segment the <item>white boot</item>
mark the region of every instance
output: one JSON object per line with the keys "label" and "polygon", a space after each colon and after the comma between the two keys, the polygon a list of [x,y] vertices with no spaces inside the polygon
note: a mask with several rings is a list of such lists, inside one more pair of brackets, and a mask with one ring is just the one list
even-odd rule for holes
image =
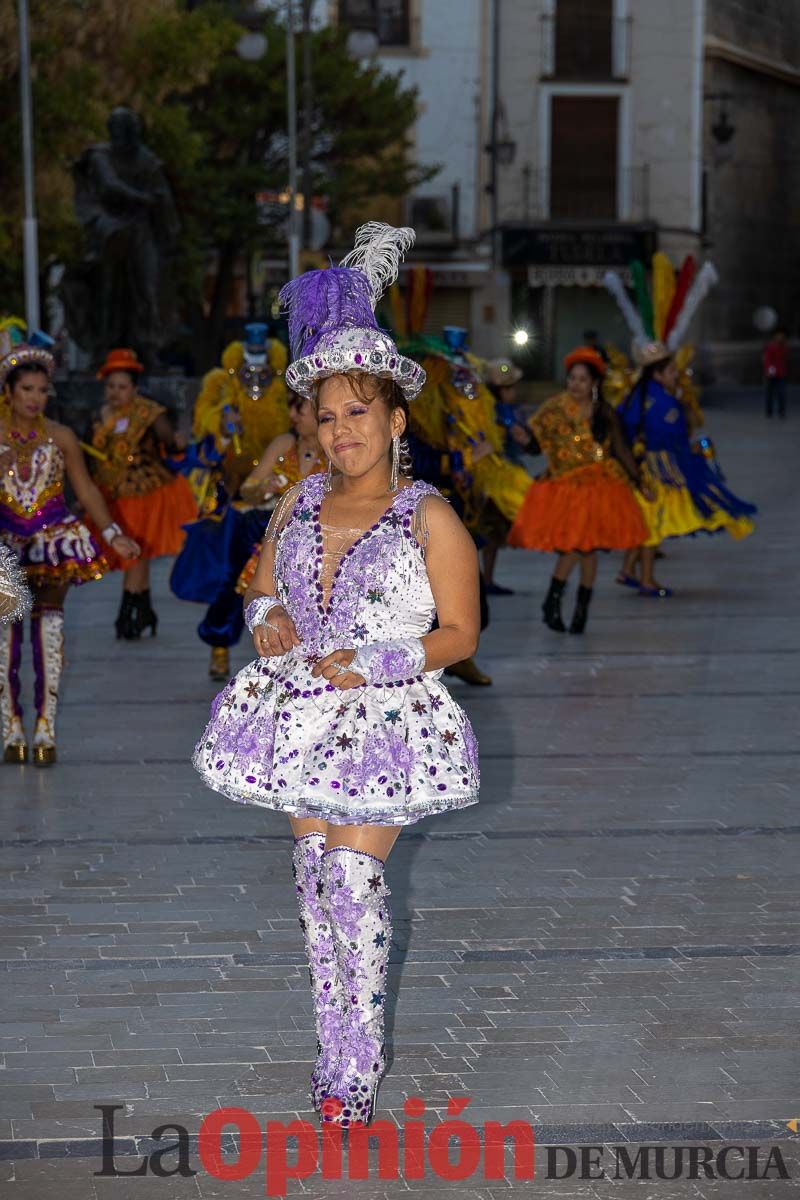
{"label": "white boot", "polygon": [[48,766],[56,761],[55,729],[60,679],[63,667],[63,636],[64,614],[61,608],[35,608],[31,618],[31,629],[35,675],[35,697],[37,718],[33,742],[33,761],[36,766]]}
{"label": "white boot", "polygon": [[392,931],[391,913],[387,901],[389,890],[385,883],[383,861],[365,852],[345,847],[338,847],[325,852],[322,862],[323,901],[330,916],[342,990],[343,1019],[339,1061],[320,1109],[323,1122],[340,1124],[345,1127],[355,1124],[369,1124],[373,1115],[378,1087],[386,1069],[384,1038],[384,1012],[387,990],[387,970]]}
{"label": "white boot", "polygon": [[327,1094],[338,1063],[342,1019],[341,994],[337,960],[329,916],[324,905],[320,870],[325,847],[325,834],[313,833],[295,840],[293,855],[293,870],[301,924],[307,951],[317,1036],[317,1058],[311,1078],[311,1098],[314,1109],[319,1111],[323,1099]]}
{"label": "white boot", "polygon": [[20,684],[19,672],[24,628],[22,621],[0,626],[0,716],[4,749],[4,763],[25,763],[28,757],[28,747],[22,723],[22,709],[19,702]]}

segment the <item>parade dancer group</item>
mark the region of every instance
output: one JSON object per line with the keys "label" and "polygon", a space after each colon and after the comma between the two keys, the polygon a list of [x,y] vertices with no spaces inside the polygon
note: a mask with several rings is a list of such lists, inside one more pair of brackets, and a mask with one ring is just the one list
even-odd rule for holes
{"label": "parade dancer group", "polygon": [[[653,577],[657,548],[665,539],[726,530],[738,538],[751,531],[753,507],[730,492],[712,458],[690,440],[701,416],[680,379],[686,360],[673,341],[637,336],[634,368],[591,345],[579,346],[564,359],[564,388],[524,421],[515,405],[520,371],[506,359],[482,363],[467,348],[467,331],[448,326],[440,339],[418,337],[399,347],[376,321],[375,309],[414,233],[372,222],[358,231],[355,248],[338,267],[308,272],[283,288],[293,361],[263,325],[250,325],[205,381],[195,409],[192,445],[176,434],[163,409],[138,390],[142,367],[132,350],[112,349],[99,370],[106,396],[91,438],[92,480],[75,434],[44,416],[55,364],[41,337],[8,348],[0,361],[0,708],[6,763],[25,763],[30,752],[19,697],[24,622],[30,612],[36,703],[32,761],[45,766],[56,758],[55,721],[63,654],[63,603],[67,591],[116,567],[125,573],[116,636],[133,641],[158,625],[149,590],[148,561],[180,550],[170,579],[176,595],[210,605],[198,633],[212,649],[210,674],[228,679],[229,653],[246,623],[257,654],[218,694],[192,760],[205,783],[231,800],[287,814],[294,837],[292,867],[309,968],[318,1041],[309,1097],[324,1124],[369,1123],[387,1062],[384,1021],[392,927],[385,863],[403,826],[478,802],[478,750],[469,719],[441,683],[443,673],[483,686],[491,682],[472,659],[489,614],[485,597],[511,594],[493,578],[498,551],[505,545],[557,555],[542,614],[550,631],[584,633],[601,550],[624,553],[617,582],[649,598],[672,594]],[[575,569],[580,581],[569,625],[560,612],[563,589]],[[76,518],[64,500],[66,478],[87,519]],[[544,457],[544,469],[535,479],[522,464],[529,455]]]}

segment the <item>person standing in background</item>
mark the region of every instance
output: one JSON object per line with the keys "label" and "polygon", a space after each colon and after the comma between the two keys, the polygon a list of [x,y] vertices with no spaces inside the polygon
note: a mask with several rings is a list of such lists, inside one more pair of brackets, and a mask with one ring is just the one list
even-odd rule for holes
{"label": "person standing in background", "polygon": [[765,408],[767,417],[772,418],[773,408],[776,401],[779,418],[786,418],[786,396],[788,372],[788,349],[786,331],[778,326],[763,352],[763,364],[765,384]]}

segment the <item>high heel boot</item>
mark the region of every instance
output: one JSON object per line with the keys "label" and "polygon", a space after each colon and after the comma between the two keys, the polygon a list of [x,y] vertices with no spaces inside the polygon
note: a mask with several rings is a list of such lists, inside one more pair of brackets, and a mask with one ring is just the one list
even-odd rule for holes
{"label": "high heel boot", "polygon": [[575,608],[569,630],[570,634],[583,634],[587,622],[589,606],[592,596],[592,589],[581,584],[578,589]]}
{"label": "high heel boot", "polygon": [[565,581],[552,577],[547,594],[542,606],[543,621],[552,631],[565,632],[566,628],[561,613],[561,601],[565,586]]}
{"label": "high heel boot", "polygon": [[135,630],[134,614],[135,616],[134,594],[127,590],[123,590],[119,610],[115,622],[116,638],[130,640],[138,636]]}
{"label": "high heel boot", "polygon": [[147,628],[151,629],[151,636],[156,636],[157,631],[158,617],[152,606],[150,589],[133,594],[135,637],[139,637]]}
{"label": "high heel boot", "polygon": [[0,626],[0,713],[4,750],[3,759],[5,763],[25,763],[28,758],[28,747],[22,723],[22,709],[19,699],[21,650],[24,630],[23,621]]}
{"label": "high heel boot", "polygon": [[342,990],[343,1019],[339,1060],[321,1109],[323,1123],[337,1123],[344,1127],[356,1124],[368,1125],[374,1113],[377,1091],[386,1068],[384,1032],[384,1012],[387,989],[387,969],[392,930],[391,914],[387,901],[389,890],[385,883],[383,861],[367,853],[346,847],[338,847],[325,852],[322,864],[323,899],[330,917]]}
{"label": "high heel boot", "polygon": [[63,667],[63,609],[55,607],[34,607],[31,618],[31,632],[35,677],[35,700],[37,717],[33,741],[33,763],[40,767],[48,766],[56,761],[55,729],[60,680]]}
{"label": "high heel boot", "polygon": [[341,1026],[341,989],[330,921],[323,902],[320,869],[325,846],[325,834],[313,833],[294,840],[293,871],[299,911],[299,918],[307,952],[317,1035],[317,1058],[311,1077],[311,1099],[314,1109],[319,1111],[324,1097],[327,1093],[338,1061]]}

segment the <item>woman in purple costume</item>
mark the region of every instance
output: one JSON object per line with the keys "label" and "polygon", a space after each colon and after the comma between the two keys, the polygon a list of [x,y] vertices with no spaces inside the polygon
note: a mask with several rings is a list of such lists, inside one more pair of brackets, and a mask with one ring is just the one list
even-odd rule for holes
{"label": "woman in purple costume", "polygon": [[384,287],[396,277],[400,255],[413,242],[413,232],[373,223],[359,230],[355,249],[338,268],[309,272],[284,288],[294,360],[287,372],[287,385],[316,404],[321,446],[330,464],[328,474],[311,476],[286,493],[273,515],[252,585],[245,598],[246,617],[259,657],[233,679],[214,702],[211,719],[195,751],[194,764],[210,786],[236,800],[288,813],[295,839],[293,866],[314,996],[318,1054],[311,1081],[311,1100],[324,1122],[369,1123],[386,1063],[383,1018],[392,923],[383,866],[401,828],[424,817],[477,803],[479,779],[476,742],[468,719],[439,681],[444,668],[475,653],[479,634],[478,565],[473,541],[450,507],[431,486],[407,478],[403,439],[410,401],[420,392],[425,374],[375,325],[374,308]]}
{"label": "woman in purple costume", "polygon": [[[34,765],[47,767],[56,760],[55,724],[63,659],[64,600],[70,587],[102,576],[108,568],[101,548],[85,524],[68,509],[64,494],[65,475],[83,508],[102,531],[105,542],[121,554],[138,555],[139,547],[114,523],[105,501],[90,478],[78,440],[68,427],[44,418],[54,366],[52,355],[38,344],[20,344],[0,359],[0,542],[15,556],[33,593],[30,626],[35,682],[36,721],[32,747]],[[28,760],[28,744],[22,721],[20,675],[23,622],[21,616],[0,628],[0,706],[5,762],[21,764]]]}

